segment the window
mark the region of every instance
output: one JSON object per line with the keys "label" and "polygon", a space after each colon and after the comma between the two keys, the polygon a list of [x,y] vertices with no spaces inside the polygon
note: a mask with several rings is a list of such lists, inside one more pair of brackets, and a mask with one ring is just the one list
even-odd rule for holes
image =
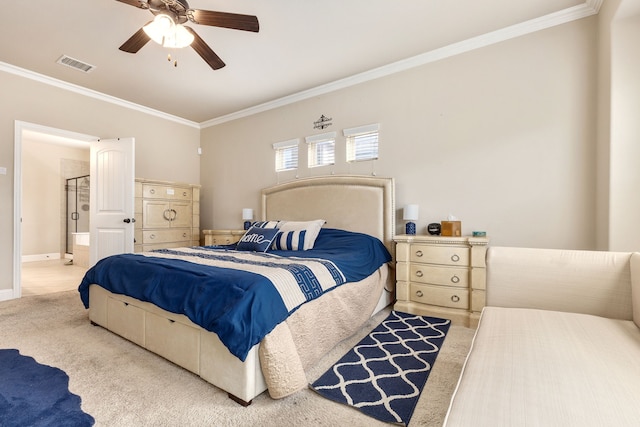
{"label": "window", "polygon": [[307,137],[305,139],[308,145],[308,168],[335,164],[335,144],[336,132],[331,132]]}
{"label": "window", "polygon": [[347,161],[350,162],[369,160],[374,160],[378,158],[379,124],[375,124],[348,129],[344,129],[343,133],[346,138]]}
{"label": "window", "polygon": [[275,168],[277,172],[298,169],[298,146],[299,142],[298,138],[293,140],[285,141],[273,144],[273,147],[276,152],[275,155]]}

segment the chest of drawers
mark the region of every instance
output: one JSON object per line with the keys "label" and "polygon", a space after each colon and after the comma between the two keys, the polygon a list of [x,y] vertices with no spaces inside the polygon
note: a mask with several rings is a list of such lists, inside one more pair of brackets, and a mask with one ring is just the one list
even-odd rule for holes
{"label": "chest of drawers", "polygon": [[199,200],[200,189],[198,185],[149,180],[137,178],[135,182],[135,252],[165,248],[184,247],[199,245],[200,236],[199,221]]}
{"label": "chest of drawers", "polygon": [[455,323],[473,327],[477,325],[480,313],[485,304],[486,278],[486,264],[485,260],[488,238],[427,236],[413,235],[399,235],[394,239],[396,243],[396,294],[397,300],[394,310],[415,314],[448,318]]}

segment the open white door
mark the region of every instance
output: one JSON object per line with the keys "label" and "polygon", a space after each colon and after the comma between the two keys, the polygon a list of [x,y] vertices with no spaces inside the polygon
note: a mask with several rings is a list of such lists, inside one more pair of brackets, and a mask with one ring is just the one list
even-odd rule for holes
{"label": "open white door", "polygon": [[134,138],[120,138],[111,140],[103,140],[91,142],[90,153],[90,189],[92,199],[90,205],[90,265],[92,266],[101,259],[108,256],[122,253],[133,252],[134,244],[134,168],[135,164],[134,151],[135,142]]}

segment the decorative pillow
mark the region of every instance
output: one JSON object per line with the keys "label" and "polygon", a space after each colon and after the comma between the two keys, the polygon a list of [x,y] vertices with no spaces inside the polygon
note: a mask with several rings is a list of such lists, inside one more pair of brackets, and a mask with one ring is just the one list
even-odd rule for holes
{"label": "decorative pillow", "polygon": [[244,251],[267,252],[279,230],[274,228],[262,228],[251,226],[239,241],[235,250]]}
{"label": "decorative pillow", "polygon": [[254,227],[260,228],[273,229],[278,228],[281,222],[282,221],[257,221],[259,222],[255,222],[251,225]]}
{"label": "decorative pillow", "polygon": [[279,232],[273,241],[272,245],[272,249],[277,250],[311,250],[320,231],[326,220],[316,220],[314,221],[283,221],[279,227]]}

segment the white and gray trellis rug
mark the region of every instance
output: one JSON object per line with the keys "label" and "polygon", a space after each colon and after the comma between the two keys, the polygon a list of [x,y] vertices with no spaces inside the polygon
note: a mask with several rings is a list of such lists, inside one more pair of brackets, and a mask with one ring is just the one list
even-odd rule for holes
{"label": "white and gray trellis rug", "polygon": [[363,413],[382,421],[406,426],[411,418],[418,400],[451,324],[450,320],[414,315],[401,312],[392,311],[387,318],[309,387],[328,399],[354,407]]}

